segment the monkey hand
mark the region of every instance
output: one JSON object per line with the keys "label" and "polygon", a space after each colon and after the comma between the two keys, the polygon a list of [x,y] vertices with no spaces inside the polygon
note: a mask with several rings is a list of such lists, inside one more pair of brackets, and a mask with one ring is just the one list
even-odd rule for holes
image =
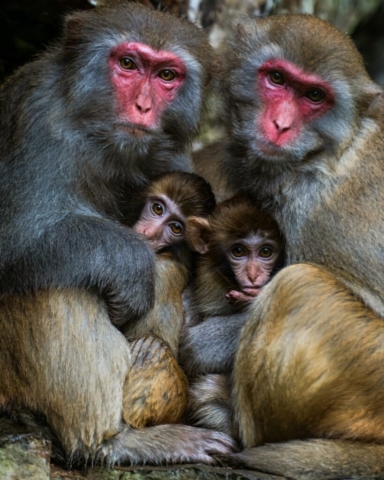
{"label": "monkey hand", "polygon": [[107,265],[104,271],[102,281],[105,285],[102,289],[102,294],[106,299],[108,307],[108,312],[113,324],[120,326],[129,321],[135,320],[143,316],[154,305],[154,281],[155,259],[153,250],[134,233],[126,229],[125,237],[120,244],[116,241],[117,246],[111,249],[112,253],[109,258]]}
{"label": "monkey hand", "polygon": [[239,303],[246,303],[252,301],[259,294],[261,290],[260,289],[246,288],[245,287],[244,291],[240,291],[232,290],[228,293],[225,296],[229,303],[233,305]]}

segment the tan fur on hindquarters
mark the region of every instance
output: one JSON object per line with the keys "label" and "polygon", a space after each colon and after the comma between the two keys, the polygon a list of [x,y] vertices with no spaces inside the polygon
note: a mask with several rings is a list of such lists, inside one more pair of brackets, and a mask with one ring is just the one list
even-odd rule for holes
{"label": "tan fur on hindquarters", "polygon": [[187,397],[188,383],[185,375],[169,348],[157,338],[148,336],[130,343],[132,351],[132,364],[128,372],[124,386],[123,401],[123,418],[129,424],[137,428],[165,423],[180,423],[183,419],[187,403]]}

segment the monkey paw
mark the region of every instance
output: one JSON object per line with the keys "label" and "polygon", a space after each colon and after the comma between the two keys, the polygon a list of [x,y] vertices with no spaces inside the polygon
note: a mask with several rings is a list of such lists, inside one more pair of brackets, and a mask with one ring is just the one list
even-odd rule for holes
{"label": "monkey paw", "polygon": [[202,462],[209,464],[216,463],[212,455],[226,455],[232,453],[234,449],[234,442],[228,435],[211,430],[182,425],[172,425],[168,424],[137,430],[131,428],[127,426],[115,437],[106,441],[100,448],[97,455],[97,461],[110,465],[127,463],[134,464],[150,463],[154,464]]}

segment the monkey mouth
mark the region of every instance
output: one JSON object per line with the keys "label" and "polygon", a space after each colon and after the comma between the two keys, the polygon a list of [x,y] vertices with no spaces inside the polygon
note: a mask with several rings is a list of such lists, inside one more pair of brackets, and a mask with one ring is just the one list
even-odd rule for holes
{"label": "monkey mouth", "polygon": [[278,158],[284,156],[284,152],[282,148],[278,146],[259,139],[255,139],[254,141],[256,148],[261,154],[264,157]]}
{"label": "monkey mouth", "polygon": [[140,125],[137,125],[129,123],[120,123],[116,126],[121,130],[122,130],[127,134],[133,137],[137,138],[141,138],[152,133],[150,129],[147,128]]}

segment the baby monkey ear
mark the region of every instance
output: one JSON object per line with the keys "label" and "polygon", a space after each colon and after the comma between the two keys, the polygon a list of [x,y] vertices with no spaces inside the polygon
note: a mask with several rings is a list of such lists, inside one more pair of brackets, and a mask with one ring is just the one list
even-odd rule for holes
{"label": "baby monkey ear", "polygon": [[192,249],[203,255],[209,251],[209,239],[211,232],[211,227],[210,223],[206,218],[198,217],[190,217],[187,222],[186,229],[186,237],[188,242]]}

